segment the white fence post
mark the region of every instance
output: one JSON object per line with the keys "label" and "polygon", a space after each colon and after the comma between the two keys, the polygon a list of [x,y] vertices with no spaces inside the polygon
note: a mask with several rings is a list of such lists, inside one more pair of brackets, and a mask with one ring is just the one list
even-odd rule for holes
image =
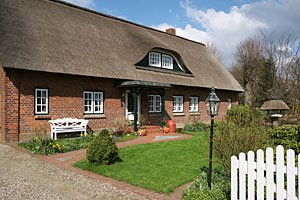
{"label": "white fence post", "polygon": [[284,175],[286,172],[286,168],[284,165],[284,150],[283,146],[280,145],[276,147],[276,187],[276,196],[278,200],[284,200],[285,196],[286,198],[286,193],[284,187]]}
{"label": "white fence post", "polygon": [[[249,151],[247,154],[247,160],[245,153],[239,153],[239,159],[235,156],[231,156],[231,200],[252,200],[274,200],[276,192],[276,200],[293,200],[300,199],[299,191],[300,193],[300,166],[296,167],[295,164],[295,152],[292,150],[287,150],[287,154],[286,167],[284,163],[284,148],[280,145],[276,147],[276,162],[274,165],[274,152],[272,148],[266,148],[266,163],[264,160],[264,153],[261,149],[256,152],[257,155],[255,163],[255,155],[253,151]],[[296,189],[296,177],[298,181],[298,186]],[[276,174],[276,185],[274,180],[275,172]],[[287,190],[285,190],[285,182],[286,186]],[[295,192],[297,188],[298,193]],[[286,173],[286,179],[284,178]],[[254,184],[256,179],[256,185]],[[300,157],[299,153],[298,158]],[[298,197],[295,195],[298,194]]]}
{"label": "white fence post", "polygon": [[249,151],[247,155],[248,159],[248,191],[248,199],[254,199],[255,197],[255,186],[256,174],[255,169],[256,171],[256,164],[254,160],[254,157],[255,155],[253,151]]}
{"label": "white fence post", "polygon": [[275,190],[274,177],[275,167],[273,163],[273,149],[271,148],[267,148],[266,151],[266,194],[267,200],[274,200],[274,194]]}
{"label": "white fence post", "polygon": [[237,174],[238,166],[238,161],[236,156],[232,156],[231,159],[231,199],[233,200],[237,200],[238,194],[237,196],[238,190],[238,177],[237,179],[238,172]]}

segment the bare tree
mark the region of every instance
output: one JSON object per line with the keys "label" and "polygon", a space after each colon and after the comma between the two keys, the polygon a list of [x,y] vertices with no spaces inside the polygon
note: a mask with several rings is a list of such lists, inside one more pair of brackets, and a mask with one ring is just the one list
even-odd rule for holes
{"label": "bare tree", "polygon": [[207,43],[207,48],[213,53],[220,62],[222,62],[223,57],[221,53],[214,43],[210,42]]}
{"label": "bare tree", "polygon": [[262,39],[264,45],[266,56],[273,61],[274,65],[274,79],[273,98],[281,98],[292,103],[298,102],[300,98],[300,84],[299,80],[300,72],[300,62],[299,64],[300,56],[300,39],[296,37],[293,38],[291,35],[286,36],[282,35],[276,42],[272,38],[272,34],[269,34],[268,35],[266,31],[262,32]]}
{"label": "bare tree", "polygon": [[235,57],[234,64],[231,70],[232,73],[235,77],[245,89],[244,98],[244,104],[251,106],[255,101],[256,96],[255,93],[258,87],[259,74],[265,61],[264,52],[263,46],[260,40],[256,37],[251,37],[241,42],[238,46]]}

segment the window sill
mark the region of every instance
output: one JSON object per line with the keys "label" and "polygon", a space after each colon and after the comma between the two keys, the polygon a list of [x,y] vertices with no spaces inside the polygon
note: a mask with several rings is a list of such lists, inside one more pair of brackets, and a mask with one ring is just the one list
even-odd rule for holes
{"label": "window sill", "polygon": [[34,118],[36,120],[50,120],[51,118],[51,116],[49,115],[35,115]]}
{"label": "window sill", "polygon": [[106,115],[104,114],[84,114],[83,117],[85,119],[105,119],[106,117]]}
{"label": "window sill", "polygon": [[185,116],[185,113],[173,113],[173,116]]}
{"label": "window sill", "polygon": [[190,112],[190,116],[200,116],[201,115],[200,112]]}

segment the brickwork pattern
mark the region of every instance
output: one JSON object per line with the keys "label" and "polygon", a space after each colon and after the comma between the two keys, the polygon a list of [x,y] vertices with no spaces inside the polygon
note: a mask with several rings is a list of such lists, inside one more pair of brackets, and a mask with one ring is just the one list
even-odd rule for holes
{"label": "brickwork pattern", "polygon": [[[31,71],[11,69],[7,68],[0,68],[1,91],[6,91],[1,93],[0,100],[1,120],[1,141],[12,142],[18,142],[20,134],[32,133],[34,128],[41,125],[46,125],[50,133],[50,126],[47,120],[67,117],[76,118],[83,118],[83,91],[104,91],[104,112],[105,118],[96,118],[88,119],[90,128],[96,130],[104,128],[109,128],[113,126],[113,121],[117,118],[125,118],[125,103],[122,99],[122,90],[115,86],[115,79],[96,78],[90,77]],[[210,118],[206,113],[205,100],[209,93],[210,89],[187,87],[177,86],[174,88],[165,90],[166,98],[165,107],[166,115],[177,123],[183,124],[195,119],[208,122]],[[35,115],[34,110],[34,92],[35,88],[49,88],[49,115]],[[160,90],[141,91],[141,113],[147,117],[147,123],[156,125],[161,123],[161,115],[153,116],[149,116],[149,107],[147,99],[147,94],[158,94]],[[237,103],[237,92],[223,91],[216,90],[217,94],[221,100],[220,115],[215,119],[222,119],[225,115],[227,108],[227,101],[230,96],[233,103]],[[175,116],[173,113],[173,95],[184,95],[184,116]],[[189,96],[199,96],[199,116],[191,116],[189,112]]]}

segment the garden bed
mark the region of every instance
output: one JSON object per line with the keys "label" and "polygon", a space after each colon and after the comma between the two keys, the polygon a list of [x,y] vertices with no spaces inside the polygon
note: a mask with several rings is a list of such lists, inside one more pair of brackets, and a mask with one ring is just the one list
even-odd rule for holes
{"label": "garden bed", "polygon": [[[78,138],[66,139],[59,139],[55,140],[49,139],[41,139],[37,137],[33,138],[30,139],[30,140],[19,143],[17,143],[17,145],[27,149],[33,153],[34,154],[48,155],[67,152],[87,148],[87,147],[92,136],[93,135],[89,135],[87,136],[83,136]],[[112,139],[116,142],[123,142],[135,139],[139,136],[137,136],[133,134],[128,135],[130,136],[126,135],[114,138]]]}

